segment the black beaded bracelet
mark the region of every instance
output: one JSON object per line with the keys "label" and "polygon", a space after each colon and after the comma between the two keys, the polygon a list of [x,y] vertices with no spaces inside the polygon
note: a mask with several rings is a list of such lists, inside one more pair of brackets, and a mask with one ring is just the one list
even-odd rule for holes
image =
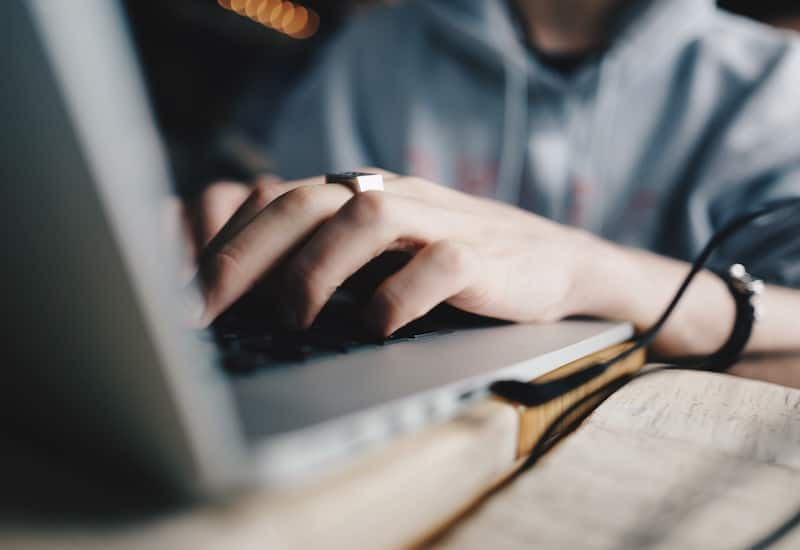
{"label": "black beaded bracelet", "polygon": [[726,270],[709,270],[722,279],[733,297],[735,304],[735,313],[734,324],[728,339],[716,352],[703,358],[691,357],[669,360],[670,364],[684,369],[723,372],[731,368],[740,358],[751,336],[754,325],[761,315],[762,311],[759,299],[764,290],[764,282],[750,275],[742,264],[734,264]]}
{"label": "black beaded bracelet", "polygon": [[705,369],[716,371],[723,371],[728,369],[739,360],[751,336],[755,322],[762,316],[762,308],[759,300],[765,288],[764,282],[751,276],[742,264],[734,264],[727,271],[714,271],[726,284],[734,299],[736,308],[734,326],[726,343],[715,353],[708,357],[704,364]]}

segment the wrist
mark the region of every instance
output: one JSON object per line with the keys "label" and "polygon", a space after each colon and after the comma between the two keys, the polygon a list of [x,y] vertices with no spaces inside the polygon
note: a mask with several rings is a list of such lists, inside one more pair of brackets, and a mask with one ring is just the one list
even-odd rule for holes
{"label": "wrist", "polygon": [[[581,259],[574,282],[569,315],[584,315],[606,319],[632,322],[639,331],[650,328],[660,317],[680,286],[689,269],[687,264],[616,244],[593,237],[579,255]],[[715,275],[709,272],[700,272],[652,347],[655,352],[667,356],[699,355],[715,352],[729,336],[734,316],[734,303],[724,283]]]}
{"label": "wrist", "polygon": [[631,298],[647,291],[642,284],[645,278],[637,277],[637,264],[631,257],[632,251],[588,233],[583,233],[576,243],[575,254],[576,260],[572,285],[567,307],[567,315],[581,315],[606,319],[637,322],[648,315],[639,309],[640,302]]}

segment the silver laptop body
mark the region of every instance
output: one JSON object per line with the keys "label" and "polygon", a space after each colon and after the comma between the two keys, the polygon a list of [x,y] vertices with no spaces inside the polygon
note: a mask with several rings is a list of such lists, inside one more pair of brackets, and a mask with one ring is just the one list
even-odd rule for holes
{"label": "silver laptop body", "polygon": [[518,325],[476,329],[337,356],[231,379],[220,368],[213,348],[202,343],[183,323],[179,284],[174,283],[179,254],[163,236],[160,215],[170,186],[165,159],[148,107],[119,6],[110,0],[6,0],[0,4],[0,39],[3,43],[0,107],[2,165],[3,305],[7,380],[12,381],[0,408],[9,430],[56,446],[79,463],[110,464],[186,497],[207,497],[254,484],[282,483],[339,460],[357,449],[455,414],[466,402],[484,396],[487,383],[500,378],[531,379],[578,358],[628,339],[633,329],[626,323],[572,322],[541,326]]}

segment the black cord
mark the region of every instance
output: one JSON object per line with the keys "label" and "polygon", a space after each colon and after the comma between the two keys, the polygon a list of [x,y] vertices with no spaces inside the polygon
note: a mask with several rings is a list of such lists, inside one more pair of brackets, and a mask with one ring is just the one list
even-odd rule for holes
{"label": "black cord", "polygon": [[751,546],[750,547],[751,550],[763,550],[772,546],[789,533],[800,525],[800,510],[798,510],[780,526],[772,532]]}
{"label": "black cord", "polygon": [[[592,365],[578,372],[545,382],[533,383],[513,380],[499,381],[490,385],[490,391],[499,396],[527,407],[539,406],[565,394],[604,374],[612,366],[651,344],[663,328],[695,278],[705,267],[713,253],[731,237],[755,221],[769,215],[777,214],[789,209],[797,209],[800,214],[800,198],[789,198],[770,202],[758,209],[734,219],[728,223],[711,238],[695,261],[676,294],[655,324],[635,339],[633,345],[611,359]],[[688,362],[680,366],[685,369],[708,370],[719,364],[714,360],[722,354],[722,349],[708,357],[694,362]]]}
{"label": "black cord", "polygon": [[[578,388],[607,372],[609,368],[652,343],[663,328],[698,273],[703,270],[714,252],[730,238],[752,223],[774,214],[797,210],[792,216],[800,215],[800,197],[771,201],[760,208],[732,220],[712,237],[692,265],[675,296],[655,324],[637,337],[629,348],[610,359],[590,366],[578,372],[546,382],[534,383],[511,380],[494,382],[489,388],[492,393],[510,401],[528,407],[539,406]],[[579,399],[563,411],[550,423],[525,460],[511,478],[513,480],[538,462],[560,437],[574,431],[595,408],[586,406],[593,401],[597,405],[631,381],[665,370],[686,369],[722,372],[730,368],[738,359],[744,344],[736,346],[734,341],[744,332],[738,322],[734,327],[730,338],[720,350],[704,358],[684,362],[679,365],[656,367],[634,374],[622,374]],[[758,542],[753,548],[767,548],[800,524],[800,511],[777,530]],[[741,302],[737,301],[737,317],[742,314]]]}

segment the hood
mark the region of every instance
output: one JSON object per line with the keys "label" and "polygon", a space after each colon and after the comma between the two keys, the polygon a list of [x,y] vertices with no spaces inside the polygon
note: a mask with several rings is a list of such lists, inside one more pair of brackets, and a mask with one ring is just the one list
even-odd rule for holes
{"label": "hood", "polygon": [[415,0],[421,14],[429,20],[433,32],[448,44],[457,48],[461,53],[493,66],[515,63],[522,69],[525,63],[526,49],[518,28],[509,10],[506,0]]}
{"label": "hood", "polygon": [[[494,65],[511,63],[524,66],[531,60],[521,27],[509,8],[509,3],[516,0],[408,0],[419,8],[417,12],[430,21],[432,31],[448,43],[474,58]],[[614,36],[612,50],[624,49],[627,43],[639,50],[647,49],[650,55],[670,42],[677,43],[676,38],[696,30],[698,21],[706,19],[701,15],[716,11],[716,0],[627,0],[628,6],[623,8]]]}

